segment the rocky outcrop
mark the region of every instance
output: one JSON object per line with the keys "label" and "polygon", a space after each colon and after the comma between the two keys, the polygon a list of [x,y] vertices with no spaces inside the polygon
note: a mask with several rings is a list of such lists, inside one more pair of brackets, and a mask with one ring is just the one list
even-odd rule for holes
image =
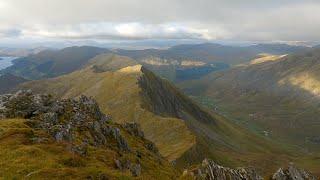
{"label": "rocky outcrop", "polygon": [[[130,123],[126,123],[121,126],[127,131],[127,132],[133,136],[144,139],[144,134],[139,124],[132,122]],[[158,149],[154,143],[150,141],[146,141],[145,145],[146,149],[147,149],[153,152],[159,156],[161,156]]]}
{"label": "rocky outcrop", "polygon": [[116,168],[117,168],[122,171],[129,170],[131,171],[129,172],[131,172],[133,176],[139,176],[141,173],[141,165],[138,163],[132,163],[130,160],[126,159],[122,159],[118,160],[115,160],[115,162]]}
{"label": "rocky outcrop", "polygon": [[[54,144],[63,145],[66,151],[72,152],[78,157],[85,159],[92,157],[93,150],[98,150],[97,153],[102,149],[111,152],[108,162],[114,160],[114,165],[113,169],[115,168],[125,174],[130,172],[133,177],[143,176],[142,172],[146,173],[152,169],[162,168],[165,161],[154,144],[145,138],[143,133],[138,124],[134,123],[127,123],[120,125],[113,122],[110,117],[102,113],[97,103],[94,99],[83,96],[73,99],[54,100],[50,95],[42,94],[34,94],[30,91],[19,91],[13,94],[0,95],[0,121],[9,121],[13,119],[25,119],[23,122],[27,127],[32,129],[28,135],[26,142],[31,145],[38,144]],[[97,157],[102,158],[103,164],[106,160],[100,155]],[[153,167],[146,167],[151,162]]]}
{"label": "rocky outcrop", "polygon": [[40,94],[34,94],[30,91],[20,91],[14,94],[9,94],[0,96],[0,118],[24,118],[28,119],[28,124],[37,129],[42,129],[52,136],[57,142],[64,141],[72,144],[71,150],[80,154],[85,154],[86,150],[86,146],[90,145],[97,146],[107,146],[113,148],[115,147],[113,143],[115,142],[118,149],[122,151],[130,151],[130,147],[125,139],[122,135],[119,128],[110,124],[110,118],[101,112],[98,105],[94,99],[82,96],[77,99],[65,99],[56,101],[52,100],[51,95]]}
{"label": "rocky outcrop", "polygon": [[281,168],[272,176],[272,180],[316,180],[316,178],[310,173],[304,170],[296,168],[291,162],[287,168],[284,168],[286,169]]}
{"label": "rocky outcrop", "polygon": [[139,125],[140,124],[135,123],[131,122],[133,123],[126,123],[123,125],[121,126],[125,129],[132,135],[137,137],[144,138],[144,134]]}
{"label": "rocky outcrop", "polygon": [[[191,170],[186,170],[182,175],[191,177],[190,176],[194,179],[205,180],[263,180],[262,176],[259,175],[255,169],[251,168],[243,168],[233,169],[221,166],[217,164],[213,161],[206,158],[202,163],[202,164],[195,168]],[[316,180],[316,178],[310,173],[304,170],[295,167],[291,162],[288,167],[285,169],[280,168],[271,178],[273,180]]]}
{"label": "rocky outcrop", "polygon": [[253,169],[249,168],[245,168],[233,169],[221,166],[217,164],[213,161],[208,159],[205,159],[199,167],[189,172],[186,172],[183,174],[188,175],[194,177],[194,179],[205,180],[263,180],[263,178]]}

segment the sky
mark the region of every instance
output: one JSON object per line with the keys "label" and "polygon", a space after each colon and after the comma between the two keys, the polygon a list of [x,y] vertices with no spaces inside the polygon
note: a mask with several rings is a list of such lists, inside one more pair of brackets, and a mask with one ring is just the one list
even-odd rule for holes
{"label": "sky", "polygon": [[196,42],[202,41],[235,42],[276,42],[299,43],[320,42],[320,1],[310,0],[186,0],[0,0],[0,44],[26,44],[50,42],[78,42],[113,43],[150,42],[154,41],[167,42],[179,41]]}

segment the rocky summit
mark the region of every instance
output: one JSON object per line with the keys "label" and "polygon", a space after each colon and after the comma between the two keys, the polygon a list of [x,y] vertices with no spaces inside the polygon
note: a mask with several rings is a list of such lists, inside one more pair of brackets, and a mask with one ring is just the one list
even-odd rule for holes
{"label": "rocky summit", "polygon": [[295,164],[290,163],[288,167],[284,169],[282,168],[281,168],[272,176],[272,180],[316,180],[316,179],[313,175],[308,172],[304,170],[298,169],[298,168],[293,165]]}
{"label": "rocky summit", "polygon": [[208,159],[205,159],[200,166],[196,168],[191,170],[184,173],[185,175],[193,177],[195,179],[216,180],[263,180],[263,178],[253,169],[249,168],[245,168],[233,169],[221,166],[217,164],[213,161]]}
{"label": "rocky summit", "polygon": [[[85,96],[81,96],[78,100],[72,99],[68,99],[56,101],[52,101],[50,95],[35,95],[30,91],[20,91],[12,95],[3,95],[2,102],[1,117],[6,118],[26,118],[31,119],[27,122],[32,125],[32,127],[45,130],[57,141],[65,141],[72,142],[73,146],[72,149],[81,153],[85,153],[85,148],[88,144],[96,146],[109,145],[109,139],[116,142],[118,147],[122,151],[130,151],[130,150],[126,141],[121,135],[119,128],[116,128],[109,125],[106,125],[110,119],[100,111],[99,107],[94,99],[89,98]],[[86,131],[89,133],[84,136],[78,133],[81,131]]]}
{"label": "rocky summit", "polygon": [[[51,96],[46,94],[34,94],[30,91],[19,91],[14,94],[0,95],[0,122],[10,122],[14,119],[25,119],[25,124],[32,129],[27,135],[29,144],[35,145],[56,143],[64,145],[64,150],[82,158],[86,159],[91,157],[90,153],[91,149],[99,149],[114,152],[119,155],[114,156],[112,161],[113,165],[111,168],[115,168],[116,170],[124,173],[128,171],[131,173],[131,176],[141,176],[143,171],[147,171],[148,167],[144,170],[144,161],[151,161],[154,166],[164,166],[166,161],[162,158],[154,144],[144,138],[144,134],[141,130],[139,125],[135,123],[128,123],[121,125],[116,124],[111,121],[111,117],[102,113],[98,105],[94,99],[85,96],[81,96],[75,99],[71,99],[53,100]],[[2,130],[0,126],[0,146],[2,138],[6,137],[4,132],[8,129],[6,124]],[[138,141],[130,146],[128,141]],[[107,157],[96,157],[107,161]],[[108,173],[102,176],[108,178]],[[138,144],[144,145],[137,148]]]}
{"label": "rocky summit", "polygon": [[296,167],[291,163],[289,164],[288,168],[284,169],[280,168],[271,178],[264,178],[253,168],[241,168],[233,169],[229,168],[219,165],[214,161],[209,159],[205,159],[199,166],[195,168],[190,170],[186,170],[183,174],[184,177],[191,177],[192,179],[207,180],[261,180],[265,179],[280,180],[316,180],[316,178],[308,172],[304,170],[300,169]]}

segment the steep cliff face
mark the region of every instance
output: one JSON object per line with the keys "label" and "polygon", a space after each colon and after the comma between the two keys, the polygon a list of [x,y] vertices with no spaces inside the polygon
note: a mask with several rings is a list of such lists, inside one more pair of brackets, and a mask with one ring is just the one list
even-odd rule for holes
{"label": "steep cliff face", "polygon": [[159,115],[166,116],[174,117],[182,119],[187,120],[191,118],[202,122],[214,124],[214,118],[207,112],[189,98],[179,91],[179,90],[166,80],[156,76],[150,71],[143,67],[141,69],[142,75],[139,80],[139,84],[141,88],[141,94],[143,98],[144,102],[143,106],[153,112]]}
{"label": "steep cliff face", "polygon": [[35,179],[51,178],[66,179],[108,179],[129,178],[138,177],[144,179],[173,179],[179,175],[159,153],[157,149],[153,143],[145,139],[143,133],[138,125],[134,123],[130,123],[121,125],[112,122],[111,118],[102,113],[98,105],[94,99],[83,96],[76,99],[53,100],[50,95],[42,94],[34,94],[30,91],[20,91],[14,94],[0,95],[0,178],[9,179],[22,179],[26,178]]}
{"label": "steep cliff face", "polygon": [[[168,81],[157,76],[143,66],[141,70],[142,74],[139,79],[139,84],[141,89],[140,93],[143,99],[142,107],[147,109],[161,116],[171,117],[175,117],[183,120],[196,137],[196,144],[175,161],[178,167],[186,167],[191,164],[199,163],[206,158],[212,158],[220,163],[234,167],[238,165],[251,165],[256,166],[265,174],[274,171],[274,169],[278,168],[276,164],[280,162],[288,161],[289,153],[282,149],[272,142],[250,133],[241,127],[234,124],[225,118],[215,113],[203,108],[182,93]],[[277,158],[273,163],[268,157],[279,155],[283,153],[284,154],[288,153],[288,157]],[[241,159],[241,163],[235,159]],[[242,154],[239,156],[235,155],[237,154]],[[255,162],[251,160],[255,158]]]}

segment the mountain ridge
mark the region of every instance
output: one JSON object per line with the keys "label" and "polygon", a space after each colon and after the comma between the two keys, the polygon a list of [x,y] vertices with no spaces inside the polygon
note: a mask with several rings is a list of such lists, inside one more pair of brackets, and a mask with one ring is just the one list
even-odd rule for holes
{"label": "mountain ridge", "polygon": [[[119,66],[120,69],[116,70],[108,67],[110,64],[114,67],[112,62],[117,60],[122,61],[127,63],[128,59],[120,56],[101,55],[93,64],[89,62],[83,69],[65,75],[50,79],[28,82],[21,85],[16,89],[31,89],[37,93],[48,93],[57,98],[72,98],[77,97],[83,94],[92,97],[96,99],[103,112],[108,112],[116,122],[122,124],[129,121],[139,123],[144,133],[146,138],[154,142],[163,156],[174,163],[179,169],[187,167],[191,164],[196,164],[201,162],[205,158],[210,158],[220,163],[231,167],[253,165],[257,166],[264,173],[271,173],[283,164],[296,160],[299,153],[293,152],[261,136],[257,136],[249,132],[242,127],[235,124],[224,117],[201,107],[191,99],[183,94],[169,82],[149,71],[145,71],[140,64],[125,67]],[[172,107],[176,109],[178,113],[173,112],[168,110],[166,106]],[[161,97],[158,101],[151,95],[155,93]],[[148,79],[142,80],[143,84],[139,83],[139,79],[144,76]],[[97,63],[99,71],[95,71]],[[153,113],[158,111],[158,115]],[[271,161],[272,158],[278,159]]]}
{"label": "mountain ridge", "polygon": [[[89,64],[83,69],[70,74],[47,80],[42,80],[35,82],[25,83],[16,89],[32,89],[33,91],[38,93],[43,92],[52,94],[56,97],[66,98],[71,97],[76,97],[82,94],[94,97],[98,102],[103,111],[111,114],[118,123],[122,123],[130,121],[136,122],[140,124],[147,137],[155,142],[164,156],[171,160],[174,159],[187,149],[194,144],[194,138],[181,120],[176,118],[158,116],[141,108],[141,104],[140,89],[138,85],[138,77],[141,76],[141,65],[136,65],[110,71],[109,68],[102,71],[95,71],[95,64]],[[98,58],[99,62],[94,62],[100,65],[107,65],[102,62],[109,64],[110,59],[116,58],[118,60],[126,62],[127,60],[118,56],[113,56],[105,55],[104,58]],[[171,127],[166,127],[167,123],[171,125]],[[175,133],[170,130],[175,128]],[[144,121],[144,119],[149,119],[148,121]],[[116,90],[117,94],[113,94]],[[166,134],[170,134],[170,136],[166,136]]]}

